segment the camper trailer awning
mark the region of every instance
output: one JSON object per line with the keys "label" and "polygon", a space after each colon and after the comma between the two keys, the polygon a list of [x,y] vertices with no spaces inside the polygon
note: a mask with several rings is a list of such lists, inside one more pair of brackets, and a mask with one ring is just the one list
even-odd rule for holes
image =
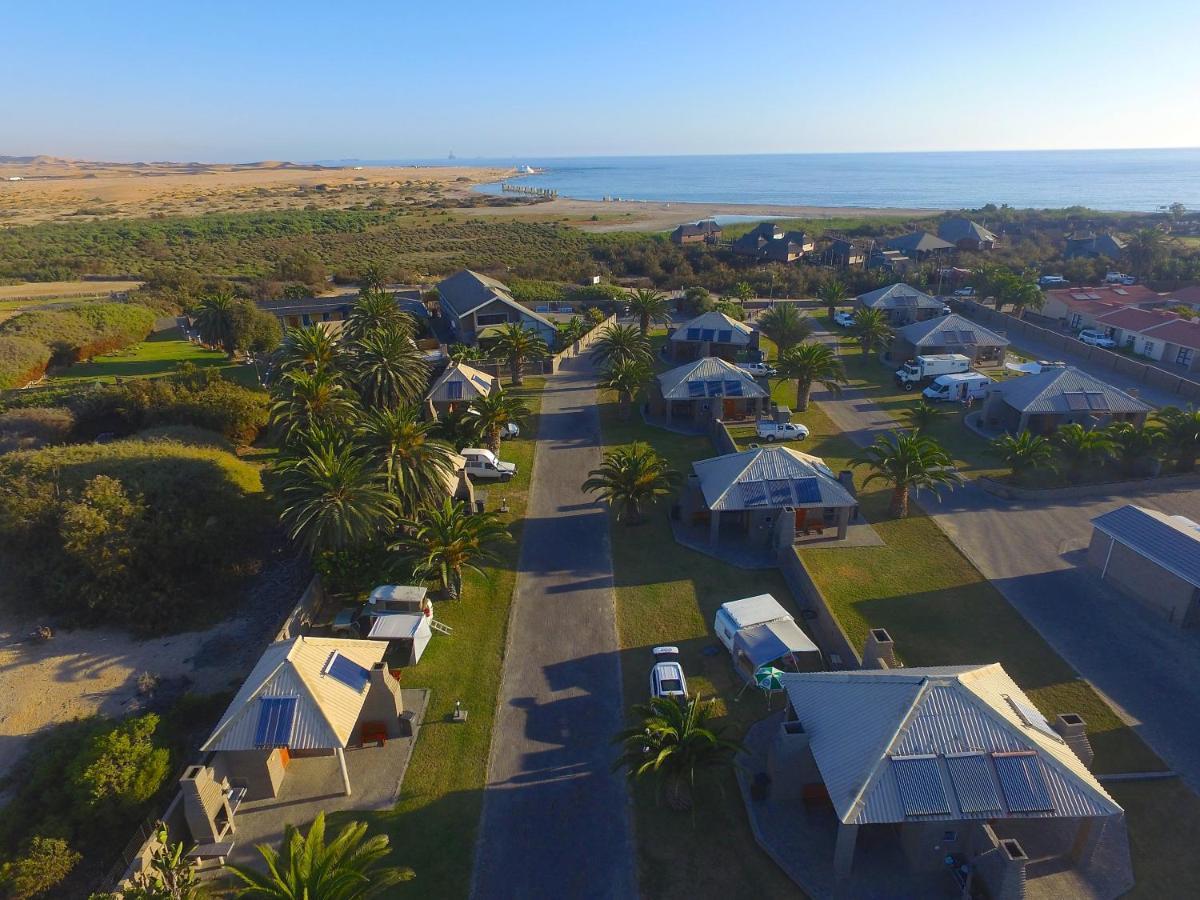
{"label": "camper trailer awning", "polygon": [[416,636],[426,617],[422,615],[396,612],[377,615],[368,634],[369,639],[390,640],[412,638]]}
{"label": "camper trailer awning", "polygon": [[791,619],[774,621],[744,629],[738,632],[734,641],[734,649],[744,653],[756,668],[779,659],[789,654],[801,654],[820,653],[815,645]]}

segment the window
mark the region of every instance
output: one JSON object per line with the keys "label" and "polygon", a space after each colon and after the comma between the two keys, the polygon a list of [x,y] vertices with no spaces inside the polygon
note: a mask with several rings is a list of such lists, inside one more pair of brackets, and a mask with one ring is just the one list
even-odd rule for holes
{"label": "window", "polygon": [[1190,365],[1193,357],[1193,350],[1190,348],[1180,347],[1176,357],[1176,364],[1186,367]]}
{"label": "window", "polygon": [[1076,313],[1071,316],[1070,323],[1070,328],[1073,329],[1079,328],[1082,324],[1082,318],[1080,314]]}
{"label": "window", "polygon": [[490,325],[501,324],[508,322],[508,318],[507,313],[495,313],[493,314],[481,314],[476,316],[476,321],[477,327],[481,327]]}
{"label": "window", "polygon": [[1142,352],[1145,355],[1149,355],[1153,353],[1155,346],[1154,342],[1148,340],[1144,342]]}
{"label": "window", "polygon": [[447,397],[451,400],[460,400],[463,396],[463,382],[451,380],[446,383]]}
{"label": "window", "polygon": [[943,843],[955,843],[957,840],[957,832],[953,830],[948,830],[943,832],[943,837],[942,839]]}

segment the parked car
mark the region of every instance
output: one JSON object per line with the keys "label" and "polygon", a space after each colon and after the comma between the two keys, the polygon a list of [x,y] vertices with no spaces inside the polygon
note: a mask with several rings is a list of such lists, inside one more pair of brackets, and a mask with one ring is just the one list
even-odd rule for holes
{"label": "parked car", "polygon": [[518,438],[520,435],[520,431],[519,426],[515,423],[509,421],[501,430],[501,439],[509,439]]}
{"label": "parked car", "polygon": [[854,314],[848,311],[839,311],[834,316],[834,322],[839,326],[845,328],[853,326],[855,322],[855,318]]}
{"label": "parked car", "polygon": [[652,652],[655,660],[650,676],[650,693],[652,697],[674,699],[685,704],[688,696],[686,678],[679,659],[679,649],[673,646],[654,647]]}
{"label": "parked car", "polygon": [[460,451],[460,455],[466,460],[465,469],[468,475],[476,478],[506,481],[510,481],[517,471],[516,463],[500,461],[489,449],[479,448],[465,448]]}
{"label": "parked car", "polygon": [[1116,348],[1116,342],[1104,332],[1096,329],[1083,329],[1078,333],[1077,338],[1084,343],[1089,345],[1108,349]]}
{"label": "parked car", "polygon": [[952,294],[957,297],[968,297],[966,298],[974,297],[976,292],[974,288],[969,286],[956,289]]}
{"label": "parked car", "polygon": [[1066,285],[1068,282],[1066,278],[1060,275],[1042,275],[1038,280],[1039,286],[1047,286]]}
{"label": "parked car", "polygon": [[738,368],[756,377],[773,377],[777,374],[777,370],[769,364],[764,362],[746,362],[738,364]]}
{"label": "parked car", "polygon": [[804,424],[788,422],[780,423],[770,419],[759,419],[756,425],[756,433],[759,438],[769,442],[780,440],[804,440],[809,434],[809,430]]}
{"label": "parked car", "polygon": [[1128,286],[1136,283],[1136,277],[1122,273],[1116,272],[1107,272],[1105,278],[1105,282],[1109,284],[1118,284]]}

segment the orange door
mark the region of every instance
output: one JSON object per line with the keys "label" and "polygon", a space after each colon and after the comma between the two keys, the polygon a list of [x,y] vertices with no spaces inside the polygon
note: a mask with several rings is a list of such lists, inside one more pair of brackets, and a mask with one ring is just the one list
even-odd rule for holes
{"label": "orange door", "polygon": [[290,754],[287,747],[278,747],[280,763],[285,769],[290,762]]}
{"label": "orange door", "polygon": [[795,510],[795,528],[798,533],[803,531],[805,527],[807,513],[807,509],[801,508]]}
{"label": "orange door", "polygon": [[727,420],[733,419],[737,417],[737,405],[736,400],[726,398],[723,402],[723,417]]}

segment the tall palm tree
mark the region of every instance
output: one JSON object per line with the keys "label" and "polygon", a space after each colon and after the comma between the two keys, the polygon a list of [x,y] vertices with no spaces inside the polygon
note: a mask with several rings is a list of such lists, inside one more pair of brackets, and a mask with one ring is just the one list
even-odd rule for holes
{"label": "tall palm tree", "polygon": [[651,323],[663,323],[670,320],[670,302],[666,296],[657,290],[647,289],[637,289],[628,297],[628,305],[632,313],[638,316],[640,333],[645,337],[648,333]]}
{"label": "tall palm tree", "polygon": [[847,382],[845,370],[833,347],[823,343],[807,343],[792,347],[781,353],[775,363],[779,383],[796,381],[796,398],[795,403],[797,410],[802,411],[808,408],[813,384],[818,383],[835,395],[840,394],[842,385]]}
{"label": "tall palm tree", "polygon": [[1146,278],[1151,276],[1156,267],[1166,254],[1166,236],[1162,230],[1156,227],[1146,227],[1135,232],[1126,246],[1125,251],[1134,273],[1140,277]]}
{"label": "tall palm tree", "polygon": [[230,293],[221,292],[202,299],[196,318],[196,323],[201,341],[211,347],[220,347],[231,355],[233,351],[233,332],[234,298]]}
{"label": "tall palm tree", "polygon": [[883,310],[864,308],[856,312],[851,332],[859,342],[863,355],[867,356],[874,350],[884,349],[890,341],[892,332]]}
{"label": "tall palm tree", "polygon": [[462,576],[465,569],[482,573],[480,564],[497,558],[492,545],[513,539],[497,512],[470,513],[465,504],[446,498],[441,505],[423,508],[415,517],[402,520],[400,535],[390,549],[400,554],[414,565],[414,575],[435,580],[451,599],[459,599],[462,591]]}
{"label": "tall palm tree", "polygon": [[476,420],[479,433],[483,436],[488,447],[493,453],[498,454],[502,434],[509,424],[523,425],[530,413],[529,408],[521,398],[502,388],[485,395],[480,396],[471,402],[466,412]]}
{"label": "tall palm tree", "polygon": [[306,836],[292,823],[285,826],[281,852],[267,845],[259,845],[258,850],[266,864],[266,872],[231,865],[226,868],[244,885],[235,896],[252,900],[356,900],[385,895],[396,885],[416,877],[411,869],[383,865],[391,849],[387,835],[377,835],[367,838],[367,824],[360,822],[348,822],[331,843],[326,844],[324,812],[318,812]]}
{"label": "tall palm tree", "polygon": [[634,705],[633,712],[640,718],[636,724],[617,733],[613,742],[621,744],[622,752],[612,767],[614,771],[625,769],[631,780],[654,775],[661,791],[665,791],[668,805],[673,809],[686,810],[692,807],[697,775],[707,771],[733,769],[737,754],[743,750],[740,744],[723,736],[723,728],[709,724],[711,704],[698,696],[681,703],[669,698],[655,697],[645,704]]}
{"label": "tall palm tree", "polygon": [[587,493],[597,493],[600,498],[619,508],[618,518],[631,526],[642,521],[642,506],[670,493],[680,476],[648,443],[635,442],[630,445],[619,447],[605,453],[600,467],[589,472],[589,477],[580,488]]}
{"label": "tall palm tree", "polygon": [[627,361],[644,360],[648,363],[651,358],[651,345],[649,339],[634,326],[613,323],[606,327],[592,346],[591,355],[593,359],[610,366]]}
{"label": "tall palm tree", "polygon": [[904,415],[911,430],[928,432],[931,427],[946,416],[945,411],[933,404],[922,400],[904,409]]}
{"label": "tall palm tree", "polygon": [[770,308],[757,319],[758,330],[775,344],[780,354],[800,343],[813,333],[814,325],[808,317],[802,316],[794,304],[788,303],[780,303]]}
{"label": "tall palm tree", "polygon": [[831,320],[835,313],[837,306],[844,302],[847,295],[846,289],[842,282],[835,279],[823,285],[819,290],[818,295],[825,303],[828,315]]}
{"label": "tall palm tree", "polygon": [[631,418],[634,399],[644,385],[651,378],[651,371],[648,363],[639,359],[622,360],[611,365],[603,374],[597,384],[599,390],[617,394],[622,404],[622,417],[626,419]]}
{"label": "tall palm tree", "polygon": [[276,356],[281,372],[299,368],[309,372],[319,370],[336,370],[341,362],[341,353],[336,335],[316,324],[306,326],[288,328]]}
{"label": "tall palm tree", "polygon": [[544,339],[533,329],[526,328],[518,323],[509,323],[499,330],[493,348],[509,365],[512,375],[512,383],[518,386],[523,384],[523,368],[525,363],[530,360],[543,358],[549,354],[549,350]]}
{"label": "tall palm tree", "polygon": [[312,553],[343,550],[366,543],[389,528],[398,513],[396,499],[389,493],[384,475],[371,464],[361,448],[348,441],[328,441],[316,437],[300,442],[294,451],[281,459],[278,469],[283,487],[281,493],[284,504],[281,520],[291,538],[300,543]]}
{"label": "tall palm tree", "polygon": [[416,321],[412,316],[400,309],[392,293],[375,287],[364,287],[349,312],[343,329],[346,339],[352,341],[360,341],[373,332],[384,330],[398,330],[410,337],[416,333]]}
{"label": "tall palm tree", "polygon": [[373,459],[381,460],[387,487],[397,499],[403,516],[412,516],[422,506],[437,504],[447,494],[447,486],[455,474],[455,451],[451,446],[433,436],[435,423],[422,421],[412,406],[370,411],[361,420],[358,433],[364,448]]}
{"label": "tall palm tree", "polygon": [[1116,446],[1111,436],[1102,430],[1089,430],[1077,423],[1070,423],[1057,429],[1052,438],[1054,444],[1062,461],[1065,465],[1068,480],[1074,483],[1081,479],[1086,468],[1101,465],[1111,457]]}
{"label": "tall palm tree", "polygon": [[284,374],[276,385],[275,392],[276,399],[271,408],[272,425],[282,433],[285,443],[291,441],[296,434],[316,425],[345,423],[352,419],[359,409],[355,396],[336,372],[323,369],[311,372],[300,369],[292,369]]}
{"label": "tall palm tree", "polygon": [[1106,429],[1114,444],[1112,455],[1123,473],[1128,476],[1135,476],[1141,467],[1148,464],[1155,466],[1166,444],[1166,434],[1161,428],[1153,424],[1139,426],[1131,422],[1115,422]]}
{"label": "tall palm tree", "polygon": [[1183,409],[1172,406],[1161,408],[1156,417],[1164,430],[1166,438],[1166,446],[1174,460],[1176,470],[1180,472],[1189,472],[1195,469],[1197,456],[1200,455],[1200,410],[1193,407]]}
{"label": "tall palm tree", "polygon": [[375,408],[390,408],[400,405],[418,403],[423,396],[428,383],[429,365],[405,329],[393,326],[372,329],[350,346],[351,359],[350,368],[355,386],[366,405]]}
{"label": "tall palm tree", "polygon": [[864,486],[878,479],[892,487],[891,514],[897,517],[907,517],[909,508],[909,496],[912,489],[928,488],[937,496],[939,488],[948,485],[956,485],[962,481],[961,477],[953,468],[953,461],[948,452],[933,439],[918,432],[908,434],[900,433],[877,437],[874,443],[849,462],[852,467],[867,466],[871,470],[864,482]]}
{"label": "tall palm tree", "polygon": [[1010,468],[1014,477],[1019,479],[1038,469],[1054,469],[1056,464],[1056,449],[1049,439],[1023,430],[1015,435],[1006,434],[992,441],[991,445],[1002,462]]}

